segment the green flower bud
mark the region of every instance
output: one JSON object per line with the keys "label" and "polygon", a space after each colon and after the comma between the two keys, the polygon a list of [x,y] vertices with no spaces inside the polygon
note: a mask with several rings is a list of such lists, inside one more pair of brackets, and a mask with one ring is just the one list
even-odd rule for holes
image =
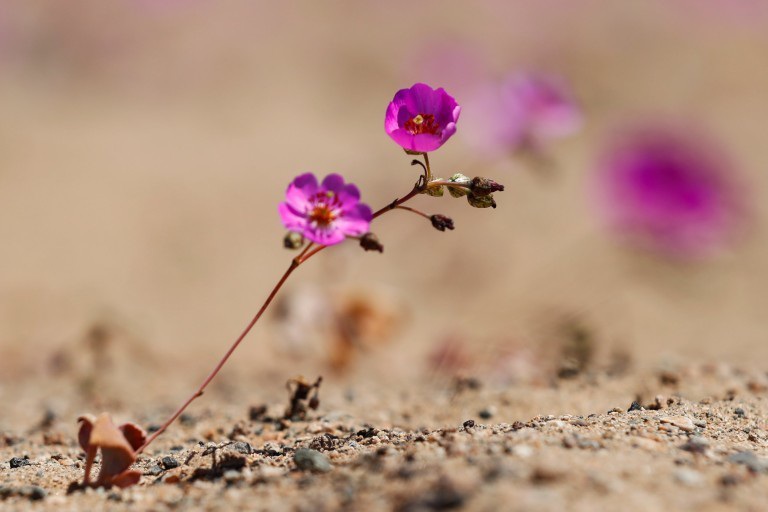
{"label": "green flower bud", "polygon": [[496,203],[491,194],[486,195],[479,197],[469,194],[467,197],[469,203],[472,207],[479,208],[487,208],[489,207],[496,208]]}
{"label": "green flower bud", "polygon": [[[428,185],[424,192],[426,194],[435,197],[442,197],[444,194],[444,190],[443,186]],[[444,181],[440,178],[435,178],[431,181]]]}
{"label": "green flower bud", "polygon": [[468,188],[471,184],[470,178],[460,173],[455,173],[448,181],[464,186],[458,187],[447,187],[450,195],[456,198],[464,196],[468,194]]}

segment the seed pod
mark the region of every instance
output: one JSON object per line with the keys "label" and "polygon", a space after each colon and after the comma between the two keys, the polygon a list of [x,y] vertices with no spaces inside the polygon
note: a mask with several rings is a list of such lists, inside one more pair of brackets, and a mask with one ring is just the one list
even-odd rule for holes
{"label": "seed pod", "polygon": [[283,244],[286,249],[295,250],[301,248],[304,244],[305,240],[302,234],[295,232],[289,231],[285,236],[283,240]]}
{"label": "seed pod", "polygon": [[471,186],[471,179],[464,175],[460,173],[455,173],[448,181],[464,186],[458,187],[447,187],[450,195],[456,198],[466,196],[469,192],[468,187]]}
{"label": "seed pod", "polygon": [[489,207],[496,208],[496,203],[491,194],[479,197],[469,194],[467,197],[469,203],[472,207],[479,208],[487,208]]}
{"label": "seed pod", "polygon": [[454,224],[452,219],[444,215],[439,214],[435,214],[430,217],[431,222],[434,228],[440,231],[445,231],[446,229],[453,230],[454,228]]}
{"label": "seed pod", "polygon": [[383,246],[380,242],[375,234],[370,232],[362,236],[360,240],[360,245],[365,251],[369,251],[373,250],[378,252],[383,253]]}
{"label": "seed pod", "polygon": [[498,191],[504,191],[504,186],[490,179],[482,177],[474,177],[471,182],[471,187],[472,195],[479,197],[486,196]]}

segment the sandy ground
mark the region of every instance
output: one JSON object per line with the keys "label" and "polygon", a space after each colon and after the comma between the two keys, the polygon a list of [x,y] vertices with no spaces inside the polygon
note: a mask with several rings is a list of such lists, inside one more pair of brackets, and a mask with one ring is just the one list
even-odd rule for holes
{"label": "sandy ground", "polygon": [[[183,419],[141,455],[135,467],[144,473],[141,484],[126,490],[66,490],[82,476],[84,455],[74,440],[74,426],[68,419],[84,405],[63,400],[60,389],[54,410],[30,404],[46,403],[49,399],[38,392],[18,397],[25,413],[9,411],[16,427],[2,432],[0,486],[3,510],[41,509],[62,510],[104,509],[147,510],[195,509],[312,510],[590,510],[763,510],[768,497],[768,375],[710,363],[652,372],[629,371],[618,376],[596,371],[554,380],[545,385],[488,386],[481,378],[442,379],[413,386],[367,386],[340,388],[334,380],[320,386],[320,406],[304,418],[285,419],[289,394],[280,402],[248,402],[253,389],[237,387],[203,396]],[[139,422],[151,429],[163,416],[153,413]],[[301,449],[313,450],[310,461]]]}

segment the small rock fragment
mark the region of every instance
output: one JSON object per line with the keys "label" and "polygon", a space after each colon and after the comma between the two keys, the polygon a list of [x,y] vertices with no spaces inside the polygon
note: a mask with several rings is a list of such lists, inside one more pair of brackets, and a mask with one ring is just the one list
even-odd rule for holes
{"label": "small rock fragment", "polygon": [[294,457],[294,461],[300,470],[316,472],[331,472],[332,466],[328,458],[323,454],[315,450],[303,448],[296,450]]}
{"label": "small rock fragment", "polygon": [[47,491],[41,487],[32,485],[26,485],[28,486],[23,486],[18,489],[18,495],[22,497],[26,498],[32,501],[39,501],[44,499],[47,495]]}
{"label": "small rock fragment", "polygon": [[768,459],[758,457],[754,452],[748,451],[743,451],[732,454],[728,458],[728,460],[733,463],[740,464],[745,466],[754,473],[768,472]]}
{"label": "small rock fragment", "polygon": [[708,441],[704,438],[700,436],[691,436],[682,446],[681,444],[680,449],[693,453],[700,454],[704,454],[707,450],[709,446]]}
{"label": "small rock fragment", "polygon": [[491,406],[485,408],[478,412],[478,416],[483,419],[488,420],[486,419],[490,419],[495,415],[496,411],[495,407]]}
{"label": "small rock fragment", "polygon": [[164,469],[168,470],[173,469],[179,467],[179,462],[174,458],[170,456],[166,456],[161,459],[161,463],[160,463]]}
{"label": "small rock fragment", "polygon": [[15,469],[24,466],[30,465],[31,463],[28,457],[14,457],[9,460],[9,465],[11,469]]}
{"label": "small rock fragment", "polygon": [[674,477],[676,481],[680,483],[689,487],[693,487],[698,486],[703,482],[703,476],[698,472],[694,470],[687,468],[681,468],[674,472]]}
{"label": "small rock fragment", "polygon": [[668,424],[673,425],[687,432],[695,431],[695,426],[692,420],[685,416],[671,416],[659,419],[662,424]]}
{"label": "small rock fragment", "polygon": [[237,442],[233,444],[233,449],[239,453],[247,455],[253,453],[253,449],[249,443],[245,442]]}

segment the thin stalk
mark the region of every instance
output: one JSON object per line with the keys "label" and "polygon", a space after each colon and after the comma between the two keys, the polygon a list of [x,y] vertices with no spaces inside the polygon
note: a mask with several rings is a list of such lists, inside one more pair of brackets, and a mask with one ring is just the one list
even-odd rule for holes
{"label": "thin stalk", "polygon": [[[294,270],[313,256],[329,246],[319,245],[313,248],[314,244],[310,242],[301,253],[292,260],[290,265],[274,287],[261,307],[242,332],[229,348],[222,358],[198,388],[173,414],[158,430],[154,432],[138,450],[137,454],[142,452],[174,422],[189,406],[193,401],[201,396],[206,388],[220,371],[243,340],[256,324]],[[386,206],[373,213],[372,218],[374,219],[387,212],[399,207],[403,203],[411,199],[423,191],[425,185],[418,184],[403,198],[396,199]]]}
{"label": "thin stalk", "polygon": [[425,218],[426,219],[431,221],[431,217],[417,209],[405,206],[397,206],[396,209],[399,209],[411,212]]}
{"label": "thin stalk", "polygon": [[230,347],[222,358],[200,386],[166,422],[155,432],[147,439],[143,446],[138,449],[136,453],[140,453],[170,426],[184,411],[193,401],[202,395],[205,389],[218,373],[263,314],[287,279],[300,264],[296,260],[292,260],[288,268],[274,287],[261,307],[240,335]]}

